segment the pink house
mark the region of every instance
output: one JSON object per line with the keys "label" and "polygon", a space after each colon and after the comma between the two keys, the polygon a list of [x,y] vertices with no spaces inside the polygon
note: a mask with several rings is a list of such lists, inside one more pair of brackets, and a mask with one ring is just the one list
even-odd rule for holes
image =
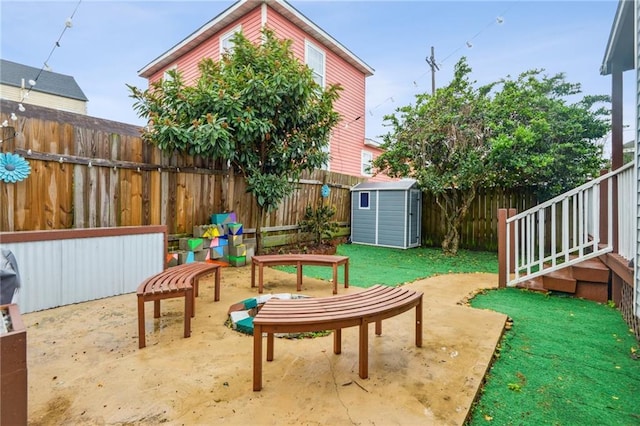
{"label": "pink house", "polygon": [[[218,60],[224,50],[232,47],[230,39],[237,32],[242,32],[250,41],[259,42],[262,28],[267,27],[275,31],[278,37],[293,40],[292,48],[295,56],[308,65],[314,72],[316,80],[322,85],[339,83],[344,89],[335,105],[336,111],[340,113],[343,119],[332,135],[330,142],[330,160],[327,170],[355,176],[369,176],[368,165],[382,151],[365,136],[365,79],[373,74],[372,68],[284,0],[240,0],[155,59],[140,70],[138,74],[152,82],[161,79],[166,71],[173,69],[180,71],[187,82],[196,80],[198,76],[198,64],[204,56]],[[385,176],[377,176],[371,180],[390,180]]]}

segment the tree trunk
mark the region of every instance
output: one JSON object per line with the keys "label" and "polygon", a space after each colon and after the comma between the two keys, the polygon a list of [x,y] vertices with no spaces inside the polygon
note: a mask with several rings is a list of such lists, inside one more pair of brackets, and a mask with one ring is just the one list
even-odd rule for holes
{"label": "tree trunk", "polygon": [[436,204],[440,207],[443,219],[441,223],[443,227],[442,231],[444,236],[441,245],[443,252],[447,255],[456,256],[458,251],[460,242],[459,229],[468,212],[471,202],[475,199],[476,191],[475,187],[465,192],[456,190],[446,191],[442,194],[436,196]]}
{"label": "tree trunk", "polygon": [[262,226],[263,220],[264,208],[258,204],[256,200],[258,212],[258,222],[256,226],[256,255],[260,255],[263,253],[262,246]]}

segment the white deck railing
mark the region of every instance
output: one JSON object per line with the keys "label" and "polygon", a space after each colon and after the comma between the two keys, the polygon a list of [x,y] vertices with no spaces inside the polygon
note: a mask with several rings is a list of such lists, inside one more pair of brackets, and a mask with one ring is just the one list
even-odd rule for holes
{"label": "white deck railing", "polygon": [[[613,178],[617,176],[619,254],[630,259],[633,252],[632,235],[633,221],[628,213],[633,200],[633,164],[628,164],[621,168],[606,174],[583,185],[521,213],[506,219],[506,271],[512,271],[507,275],[507,286],[514,286],[519,283],[565,267],[612,251],[613,229],[613,213],[612,196],[614,189]],[[607,189],[606,206],[601,206],[601,190]],[[601,224],[601,219],[607,222]]]}

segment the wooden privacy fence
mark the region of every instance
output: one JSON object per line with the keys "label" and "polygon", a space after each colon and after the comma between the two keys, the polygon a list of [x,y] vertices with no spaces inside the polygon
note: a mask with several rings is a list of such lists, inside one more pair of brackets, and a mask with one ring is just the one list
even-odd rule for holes
{"label": "wooden privacy fence", "polygon": [[[497,251],[498,245],[498,208],[515,208],[518,213],[538,204],[536,198],[532,193],[525,191],[507,191],[500,188],[479,189],[460,230],[460,248],[479,250]],[[424,245],[439,246],[443,238],[444,234],[441,227],[442,213],[432,194],[424,193],[423,198],[422,233]]]}
{"label": "wooden privacy fence", "polygon": [[[7,120],[11,127],[2,128],[1,151],[20,154],[30,162],[31,174],[25,181],[11,184],[0,182],[0,232],[156,225],[166,225],[168,234],[191,234],[193,226],[210,223],[210,214],[234,210],[246,229],[258,226],[257,210],[252,196],[247,193],[243,177],[230,175],[230,171],[220,163],[205,158],[176,154],[164,154],[157,148],[143,142],[139,136],[140,127],[31,105],[12,122],[10,112],[18,111],[17,103],[0,99],[0,122]],[[364,179],[319,170],[304,176],[297,191],[283,202],[279,209],[267,215],[262,226],[269,230],[294,230],[303,217],[306,205],[319,202],[322,184],[328,184],[331,190],[328,202],[336,206],[336,221],[346,224],[350,222],[350,188]]]}

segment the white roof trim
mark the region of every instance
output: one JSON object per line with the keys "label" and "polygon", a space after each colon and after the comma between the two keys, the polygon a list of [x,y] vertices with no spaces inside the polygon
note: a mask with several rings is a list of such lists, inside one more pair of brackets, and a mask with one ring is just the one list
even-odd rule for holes
{"label": "white roof trim", "polygon": [[147,78],[164,67],[177,59],[205,39],[220,31],[224,26],[228,25],[262,4],[267,4],[320,42],[331,51],[344,59],[367,76],[373,75],[374,70],[340,43],[294,8],[284,0],[239,0],[227,9],[167,51],[162,54],[138,71],[139,76]]}
{"label": "white roof trim", "polygon": [[608,75],[612,73],[611,64],[618,42],[622,36],[621,29],[626,12],[627,13],[633,13],[633,9],[630,12],[626,9],[629,7],[633,8],[635,1],[625,0],[619,0],[614,20],[609,37],[604,57],[601,65],[600,72],[601,75]]}

